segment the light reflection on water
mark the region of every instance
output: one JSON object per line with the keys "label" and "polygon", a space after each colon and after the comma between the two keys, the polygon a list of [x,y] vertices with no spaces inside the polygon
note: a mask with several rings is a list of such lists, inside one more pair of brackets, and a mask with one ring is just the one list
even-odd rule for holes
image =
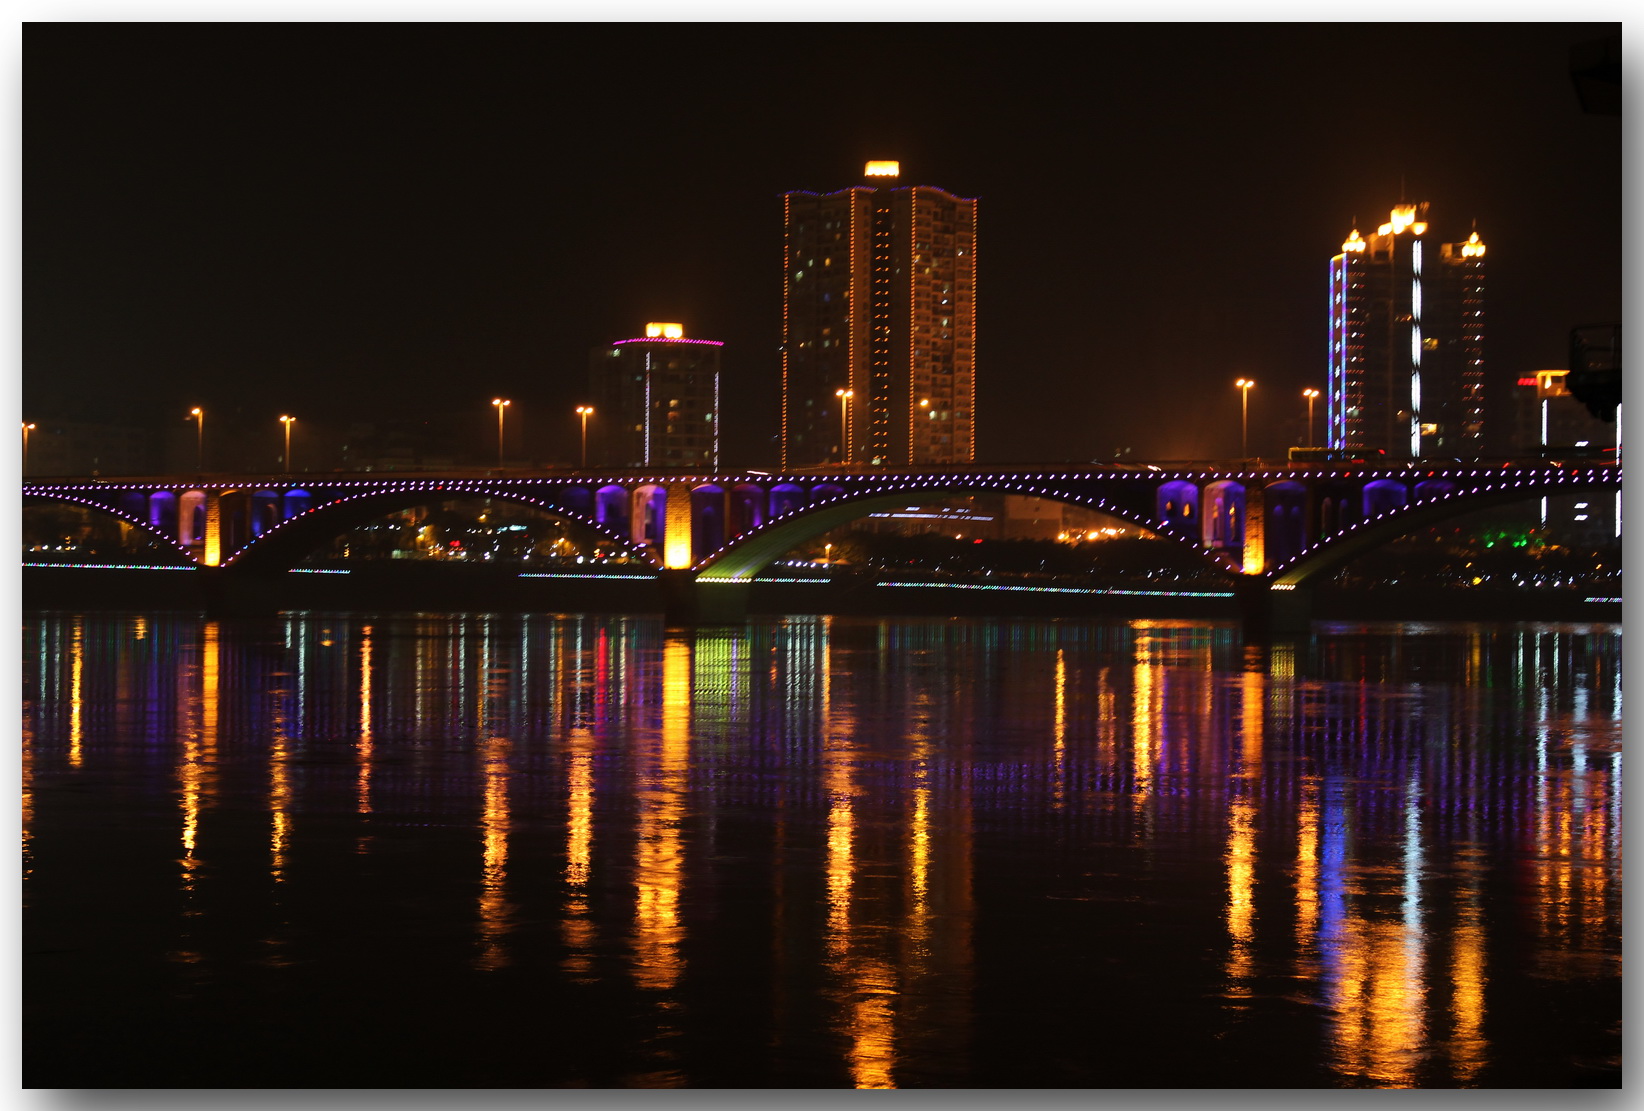
{"label": "light reflection on water", "polygon": [[[1614,1086],[1618,1082],[1621,838],[1620,631],[1612,626],[1337,626],[1301,643],[1248,648],[1224,625],[793,618],[691,632],[636,618],[295,614],[271,623],[92,614],[34,616],[26,623],[23,746],[27,1086],[261,1086],[259,1070],[278,1065],[281,1086],[1316,1087]],[[84,1029],[123,1014],[144,1017],[95,1059],[72,1052]]]}

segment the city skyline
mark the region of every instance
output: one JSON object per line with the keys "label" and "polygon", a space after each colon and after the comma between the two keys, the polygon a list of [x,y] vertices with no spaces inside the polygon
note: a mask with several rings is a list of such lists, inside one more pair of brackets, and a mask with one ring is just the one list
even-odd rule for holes
{"label": "city skyline", "polygon": [[[1239,377],[1252,378],[1250,450],[1271,454],[1301,440],[1307,413],[1301,390],[1325,386],[1319,247],[1406,188],[1464,227],[1476,219],[1504,263],[1492,269],[1489,394],[1542,367],[1562,365],[1571,326],[1620,318],[1620,120],[1583,112],[1569,73],[1569,47],[1615,33],[1615,24],[1428,26],[1408,46],[1418,64],[1395,76],[1364,68],[1346,88],[1335,60],[1358,55],[1383,29],[1365,26],[1082,26],[1063,36],[1038,28],[819,26],[795,41],[805,59],[882,57],[918,43],[941,78],[965,78],[946,99],[920,100],[912,75],[888,70],[878,92],[831,90],[816,66],[739,58],[660,99],[661,76],[581,101],[575,119],[552,109],[564,92],[588,89],[600,49],[656,59],[715,33],[703,27],[464,29],[449,42],[424,29],[331,29],[299,39],[288,29],[30,26],[26,39],[23,415],[182,427],[194,405],[259,426],[291,412],[308,426],[472,410],[479,437],[496,396],[537,456],[574,460],[589,348],[645,319],[683,321],[688,333],[726,340],[724,466],[771,464],[779,457],[780,301],[775,287],[782,193],[840,180],[842,167],[898,156],[906,178],[986,200],[987,277],[976,381],[979,461],[1229,456],[1239,450]],[[314,76],[299,87],[284,82],[293,50]]]}

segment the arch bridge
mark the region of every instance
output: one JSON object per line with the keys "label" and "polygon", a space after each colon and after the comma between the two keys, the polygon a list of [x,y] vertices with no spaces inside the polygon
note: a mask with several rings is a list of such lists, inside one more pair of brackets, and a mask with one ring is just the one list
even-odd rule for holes
{"label": "arch bridge", "polygon": [[1356,556],[1400,535],[1484,507],[1564,492],[1621,487],[1621,466],[1614,463],[1415,461],[1376,464],[1260,465],[1247,462],[1068,467],[972,467],[704,473],[609,471],[384,475],[230,476],[24,480],[24,499],[92,507],[151,534],[185,561],[227,577],[286,571],[327,541],[389,512],[456,499],[488,498],[535,508],[600,535],[668,584],[684,611],[734,617],[755,574],[799,543],[877,510],[976,494],[1012,494],[1046,499],[1108,514],[1179,543],[1222,571],[1247,595],[1290,594]]}

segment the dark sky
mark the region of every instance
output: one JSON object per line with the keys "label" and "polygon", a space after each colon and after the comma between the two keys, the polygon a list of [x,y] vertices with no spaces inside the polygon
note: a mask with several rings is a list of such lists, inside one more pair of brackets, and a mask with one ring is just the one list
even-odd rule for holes
{"label": "dark sky", "polygon": [[1119,446],[1156,459],[1226,455],[1238,450],[1238,376],[1252,376],[1251,449],[1277,451],[1300,436],[1303,386],[1323,386],[1327,262],[1354,223],[1369,232],[1401,196],[1429,202],[1436,236],[1464,239],[1474,220],[1489,249],[1488,368],[1497,398],[1520,372],[1563,365],[1571,325],[1621,319],[1622,121],[1582,113],[1567,72],[1569,46],[1616,32],[1616,25],[784,24],[135,25],[29,24],[23,34],[23,415],[117,421],[175,429],[192,404],[277,436],[281,411],[315,423],[470,411],[483,430],[494,395],[510,396],[540,459],[574,455],[589,349],[658,319],[684,321],[689,335],[725,340],[727,465],[773,463],[779,389],[781,192],[855,185],[867,158],[901,159],[904,180],[979,198],[979,459],[990,462],[1109,459]]}

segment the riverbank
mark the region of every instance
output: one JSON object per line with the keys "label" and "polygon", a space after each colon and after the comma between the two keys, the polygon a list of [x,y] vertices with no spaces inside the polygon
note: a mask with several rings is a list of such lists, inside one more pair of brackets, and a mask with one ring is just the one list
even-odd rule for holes
{"label": "riverbank", "polygon": [[[517,612],[664,613],[669,603],[662,584],[652,576],[568,571],[520,574],[518,568],[382,562],[347,569],[327,568],[240,579],[191,568],[23,567],[22,598],[24,610],[211,610],[227,614],[288,610],[368,610],[414,612]],[[752,614],[815,614],[913,616],[1095,617],[1238,620],[1244,613],[1233,592],[1211,588],[1107,587],[1052,583],[953,581],[842,574],[756,581],[748,588],[747,611]],[[1327,585],[1314,591],[1311,610],[1314,620],[1501,620],[1619,622],[1622,608],[1619,598],[1598,600],[1572,591],[1419,588],[1405,586],[1349,591]]]}

